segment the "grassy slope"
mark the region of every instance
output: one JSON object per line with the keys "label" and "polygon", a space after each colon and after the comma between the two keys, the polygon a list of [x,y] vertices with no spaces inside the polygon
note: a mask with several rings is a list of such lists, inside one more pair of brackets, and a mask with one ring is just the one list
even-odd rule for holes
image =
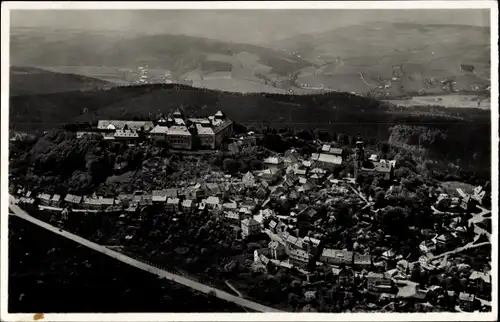
{"label": "grassy slope", "polygon": [[163,68],[170,69],[179,76],[189,71],[201,68],[209,72],[228,69],[227,64],[222,63],[207,62],[207,56],[211,54],[230,55],[246,52],[258,56],[260,64],[270,66],[275,73],[286,75],[306,66],[312,66],[309,62],[296,58],[291,60],[284,54],[278,51],[253,45],[241,44],[235,44],[201,38],[177,35],[147,35],[139,37],[132,37],[125,35],[117,36],[113,34],[95,34],[87,32],[70,31],[64,32],[21,28],[12,30],[11,43],[12,63],[16,65],[43,66],[110,66],[134,67],[141,65],[147,65],[151,68]]}
{"label": "grassy slope", "polygon": [[29,67],[11,67],[10,72],[10,95],[13,96],[38,94],[57,93],[64,92],[92,90],[104,88],[112,85],[109,82],[94,78],[71,74],[66,74],[56,73],[37,68]]}
{"label": "grassy slope", "polygon": [[[392,66],[402,64],[405,75],[394,87],[393,93],[417,91],[422,88],[432,92],[433,88],[424,85],[422,80],[431,77],[439,78],[456,77],[458,89],[467,89],[473,84],[488,84],[490,60],[489,55],[489,31],[484,28],[461,26],[401,24],[389,24],[385,24],[350,26],[327,32],[309,35],[302,35],[285,39],[269,45],[277,49],[297,52],[304,58],[319,64],[328,64],[323,69],[321,81],[327,86],[334,87],[338,86],[349,87],[354,91],[368,90],[369,86],[359,84],[357,77],[348,77],[362,72],[367,81],[377,84],[384,84],[376,78],[379,76],[389,80],[392,76]],[[460,70],[460,64],[470,64],[475,66],[478,76]],[[342,66],[337,66],[335,59],[342,57]],[[310,77],[303,80],[311,81]]]}

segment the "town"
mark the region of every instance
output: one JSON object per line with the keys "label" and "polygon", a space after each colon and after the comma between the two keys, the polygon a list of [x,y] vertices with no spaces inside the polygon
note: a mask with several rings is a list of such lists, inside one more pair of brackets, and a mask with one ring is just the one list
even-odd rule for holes
{"label": "town", "polygon": [[[100,150],[116,150],[131,157],[117,157],[103,183],[92,192],[74,189],[65,193],[55,185],[47,189],[10,177],[10,192],[19,207],[34,217],[134,258],[165,267],[194,280],[230,290],[242,297],[285,311],[306,312],[384,312],[491,311],[491,234],[490,187],[488,183],[467,191],[456,184],[442,183],[425,174],[422,166],[408,154],[394,153],[386,146],[378,150],[359,136],[350,142],[334,137],[327,141],[316,138],[299,139],[293,134],[295,142],[307,142],[307,150],[298,144],[279,154],[265,146],[266,137],[280,137],[288,134],[246,129],[219,111],[213,117],[186,116],[179,109],[168,115],[160,115],[154,120],[99,120],[96,126],[72,127],[72,141],[98,140]],[[142,158],[137,158],[131,151],[140,150]]]}

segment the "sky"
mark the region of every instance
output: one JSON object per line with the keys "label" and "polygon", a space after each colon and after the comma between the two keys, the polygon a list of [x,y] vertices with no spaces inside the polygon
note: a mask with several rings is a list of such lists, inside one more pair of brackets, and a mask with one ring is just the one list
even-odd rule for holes
{"label": "sky", "polygon": [[227,41],[259,44],[268,43],[278,39],[303,34],[325,31],[350,25],[379,22],[401,22],[427,24],[456,24],[478,26],[489,26],[489,12],[485,10],[462,9],[430,10],[327,10],[320,10],[177,10],[73,10],[69,11],[55,10],[12,10],[11,15],[11,27],[29,27],[63,29],[125,31],[132,34],[137,33],[152,33],[179,34],[217,39]]}

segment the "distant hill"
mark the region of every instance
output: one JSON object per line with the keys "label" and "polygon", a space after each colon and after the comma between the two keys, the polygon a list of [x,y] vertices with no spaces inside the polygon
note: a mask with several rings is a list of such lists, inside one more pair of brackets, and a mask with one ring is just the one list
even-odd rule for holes
{"label": "distant hill", "polygon": [[54,93],[95,90],[113,86],[113,84],[99,79],[77,75],[56,73],[37,68],[29,67],[14,67],[16,66],[10,68],[10,96],[28,95]]}
{"label": "distant hill", "polygon": [[[54,71],[68,70],[68,66],[72,68],[71,72],[92,76],[107,80],[131,83],[137,78],[137,66],[147,66],[154,81],[158,82],[167,73],[175,80],[183,79],[186,73],[192,72],[202,77],[215,72],[233,72],[233,78],[257,80],[256,72],[262,72],[286,77],[298,70],[314,64],[272,49],[246,44],[240,44],[180,35],[154,35],[132,36],[125,33],[101,33],[67,30],[59,31],[55,30],[24,28],[13,28],[11,32],[11,65],[47,67]],[[114,69],[114,73],[110,72],[110,68]]]}
{"label": "distant hill", "polygon": [[[467,90],[476,84],[484,86],[489,84],[490,56],[490,34],[488,28],[457,25],[424,25],[404,23],[379,23],[375,24],[349,26],[325,32],[295,36],[268,44],[269,47],[287,52],[321,66],[312,77],[310,69],[304,69],[298,78],[298,83],[307,83],[312,86],[322,84],[329,87],[358,92],[367,92],[381,86],[390,85],[386,91],[393,95],[402,95],[409,92],[416,92],[421,89],[427,92],[441,92],[440,80],[453,79],[457,82],[456,89]],[[394,65],[400,65],[402,74],[397,81],[392,81]],[[434,85],[427,83],[432,77],[438,80]],[[472,67],[467,70],[460,68],[464,64]],[[363,74],[365,82],[360,81],[359,73]]]}

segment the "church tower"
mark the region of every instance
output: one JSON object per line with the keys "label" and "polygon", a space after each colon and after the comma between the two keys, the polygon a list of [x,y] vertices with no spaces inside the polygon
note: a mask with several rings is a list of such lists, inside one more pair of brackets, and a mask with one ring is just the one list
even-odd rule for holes
{"label": "church tower", "polygon": [[361,172],[361,170],[365,156],[364,155],[364,144],[360,137],[358,137],[356,143],[355,153],[354,166],[354,176],[357,177]]}

